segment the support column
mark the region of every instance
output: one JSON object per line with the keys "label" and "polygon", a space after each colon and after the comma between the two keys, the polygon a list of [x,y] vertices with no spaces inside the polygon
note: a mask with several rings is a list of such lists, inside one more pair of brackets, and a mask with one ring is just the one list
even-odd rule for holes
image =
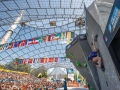
{"label": "support column", "polygon": [[0,44],[5,44],[8,40],[16,28],[22,17],[24,13],[24,10],[22,10],[19,16],[18,18],[17,16],[17,18],[14,22],[10,27],[7,32],[2,36],[4,37],[0,40]]}

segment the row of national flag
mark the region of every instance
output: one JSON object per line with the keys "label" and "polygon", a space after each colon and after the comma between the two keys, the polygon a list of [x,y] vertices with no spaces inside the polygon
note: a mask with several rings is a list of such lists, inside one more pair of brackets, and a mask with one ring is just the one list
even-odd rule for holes
{"label": "row of national flag", "polygon": [[59,62],[59,63],[66,62],[66,58],[64,57],[57,57],[53,58],[36,58],[32,59],[34,58],[22,59],[18,59],[13,63],[17,65],[20,64],[25,64],[38,63],[46,63]]}
{"label": "row of national flag", "polygon": [[71,38],[74,38],[74,32],[65,32],[63,33],[59,33],[46,36],[39,37],[25,40],[15,42],[3,44],[0,45],[0,50],[4,50],[14,48],[30,45],[37,44],[45,42],[52,41],[60,39],[64,39],[68,41],[66,41],[68,45],[71,41]]}

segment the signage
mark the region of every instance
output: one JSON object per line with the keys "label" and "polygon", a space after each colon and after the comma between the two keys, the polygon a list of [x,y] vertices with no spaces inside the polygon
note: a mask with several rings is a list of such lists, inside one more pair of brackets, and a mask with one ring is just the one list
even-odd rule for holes
{"label": "signage", "polygon": [[71,87],[80,87],[79,83],[77,82],[68,82],[68,85],[66,86]]}
{"label": "signage", "polygon": [[74,80],[74,73],[72,74],[68,74],[68,78],[71,80]]}
{"label": "signage", "polygon": [[111,43],[116,34],[119,29],[120,25],[120,0],[115,0],[114,4],[111,11],[108,21],[105,31],[103,38],[105,42],[107,47],[109,47],[109,46]]}

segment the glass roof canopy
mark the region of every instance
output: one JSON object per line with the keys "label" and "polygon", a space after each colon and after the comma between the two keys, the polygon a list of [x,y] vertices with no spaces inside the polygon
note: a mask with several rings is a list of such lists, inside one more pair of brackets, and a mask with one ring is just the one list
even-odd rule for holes
{"label": "glass roof canopy", "polygon": [[[32,38],[49,35],[63,32],[70,31],[75,32],[75,34],[85,33],[85,27],[81,27],[81,32],[79,28],[80,27],[75,26],[75,20],[80,17],[83,17],[84,15],[83,10],[84,12],[84,4],[85,4],[87,8],[94,0],[7,0],[8,1],[4,0],[0,1],[0,37],[1,39],[11,25],[16,19],[20,14],[21,11],[24,10],[24,13],[22,18],[16,29],[14,31],[12,35],[9,39],[7,43],[19,41]],[[65,57],[65,48],[67,44],[63,41],[62,40],[58,40],[56,41],[52,41],[44,43],[33,45],[16,48],[5,50],[0,51],[0,62],[3,64],[5,64],[16,58],[34,58],[53,57]],[[73,64],[72,64],[69,59],[68,61],[63,63],[59,63],[59,67],[71,68],[72,67],[74,68]],[[48,68],[52,67],[57,63],[45,63],[44,65]],[[37,67],[41,65],[40,63],[38,64],[32,64],[32,67]],[[51,27],[50,22],[54,22],[52,21],[56,22],[56,25]],[[25,26],[21,26],[21,23],[25,22]]]}

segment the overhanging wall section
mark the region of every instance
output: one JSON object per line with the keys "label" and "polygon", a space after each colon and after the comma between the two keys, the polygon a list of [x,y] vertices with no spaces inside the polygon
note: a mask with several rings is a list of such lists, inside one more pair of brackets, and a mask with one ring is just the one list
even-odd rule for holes
{"label": "overhanging wall section", "polygon": [[96,34],[98,34],[98,39],[96,44],[99,51],[101,57],[102,57],[105,69],[105,73],[103,73],[98,67],[97,69],[100,83],[101,87],[101,90],[120,90],[120,82],[117,74],[116,71],[115,67],[110,54],[107,47],[106,47],[105,43],[103,39],[103,34],[101,29],[99,25],[92,16],[89,12],[90,11],[86,10],[86,28],[87,26],[86,31],[88,34],[87,39],[91,48],[92,48],[91,41],[93,40],[93,36]]}
{"label": "overhanging wall section", "polygon": [[[66,51],[66,55],[68,56],[71,61],[75,66],[77,69],[81,74],[82,75],[86,78],[87,82],[95,89],[93,90],[100,90],[99,79],[97,73],[96,67],[95,64],[93,64],[90,60],[88,63],[87,58],[89,54],[90,54],[91,50],[88,44],[87,40],[83,40],[77,39],[78,40],[73,40],[73,41],[70,46],[69,44],[68,47]],[[76,61],[79,61],[81,63],[87,63],[88,67],[86,67],[80,66],[80,67],[76,65]],[[72,54],[73,57],[69,56]],[[75,44],[72,44],[73,43]]]}

